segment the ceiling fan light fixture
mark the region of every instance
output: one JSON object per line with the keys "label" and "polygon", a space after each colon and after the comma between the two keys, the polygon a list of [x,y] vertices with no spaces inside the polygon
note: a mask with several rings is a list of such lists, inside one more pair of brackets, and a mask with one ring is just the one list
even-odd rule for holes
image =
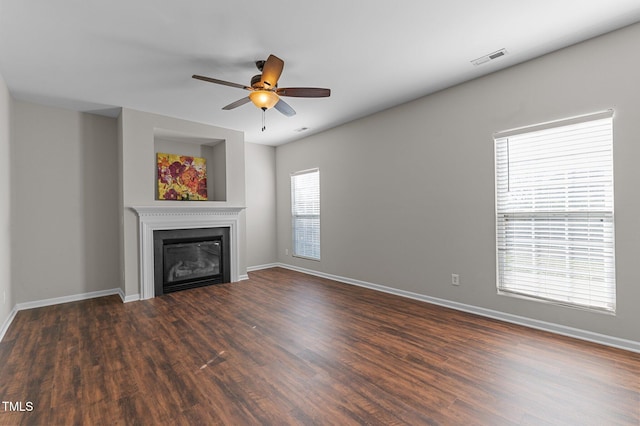
{"label": "ceiling fan light fixture", "polygon": [[254,90],[249,95],[250,100],[259,108],[265,110],[269,109],[275,106],[278,102],[280,100],[278,95],[275,92],[266,90]]}

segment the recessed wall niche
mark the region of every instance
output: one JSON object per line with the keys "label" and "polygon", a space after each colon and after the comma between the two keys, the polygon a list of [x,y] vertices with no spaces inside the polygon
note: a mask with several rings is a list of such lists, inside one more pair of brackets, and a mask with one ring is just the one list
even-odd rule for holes
{"label": "recessed wall niche", "polygon": [[226,140],[204,138],[183,134],[163,129],[154,129],[154,157],[152,161],[153,166],[154,198],[158,200],[158,179],[156,158],[158,153],[174,154],[206,158],[207,185],[207,195],[208,201],[227,201]]}

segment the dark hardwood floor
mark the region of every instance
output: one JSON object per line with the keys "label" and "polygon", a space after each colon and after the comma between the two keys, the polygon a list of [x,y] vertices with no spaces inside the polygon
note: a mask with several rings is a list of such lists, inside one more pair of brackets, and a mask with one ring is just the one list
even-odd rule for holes
{"label": "dark hardwood floor", "polygon": [[267,425],[430,424],[457,425],[640,425],[640,354],[609,348],[282,269],[278,268],[250,273],[250,281],[212,286],[170,294],[146,301],[124,304],[114,296],[18,312],[0,347],[0,399],[7,402],[20,402],[23,411],[11,411],[8,404],[0,405],[0,424],[85,425],[142,424],[156,425],[183,424]]}

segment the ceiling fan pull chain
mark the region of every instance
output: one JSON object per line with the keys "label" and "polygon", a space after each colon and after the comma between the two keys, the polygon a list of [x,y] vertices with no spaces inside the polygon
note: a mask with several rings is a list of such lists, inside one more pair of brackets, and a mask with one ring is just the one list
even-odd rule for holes
{"label": "ceiling fan pull chain", "polygon": [[265,114],[266,110],[264,109],[262,109],[262,131],[263,133],[266,129],[266,123]]}

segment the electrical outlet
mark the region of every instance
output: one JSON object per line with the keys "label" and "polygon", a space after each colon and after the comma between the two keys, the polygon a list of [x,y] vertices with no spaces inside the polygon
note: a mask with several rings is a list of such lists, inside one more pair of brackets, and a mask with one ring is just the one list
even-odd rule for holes
{"label": "electrical outlet", "polygon": [[289,253],[289,249],[287,249],[289,248],[285,249],[285,255],[287,255],[288,257]]}
{"label": "electrical outlet", "polygon": [[451,274],[451,284],[455,286],[459,286],[460,285],[460,281],[459,274]]}

